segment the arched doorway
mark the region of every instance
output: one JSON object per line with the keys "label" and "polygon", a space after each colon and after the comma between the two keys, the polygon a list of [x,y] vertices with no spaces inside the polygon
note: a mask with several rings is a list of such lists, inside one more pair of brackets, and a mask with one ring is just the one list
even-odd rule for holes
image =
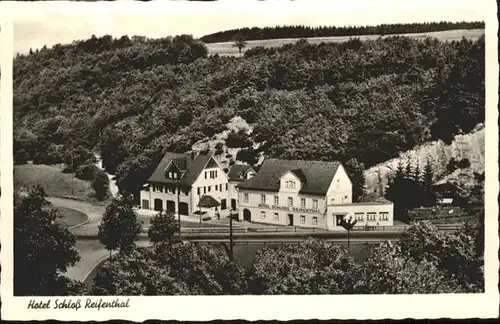
{"label": "arched doorway", "polygon": [[170,200],[167,200],[167,209],[166,207],[167,212],[174,212],[175,214],[175,202]]}
{"label": "arched doorway", "polygon": [[154,210],[157,211],[162,211],[163,209],[163,205],[162,200],[157,198],[158,199],[154,199]]}
{"label": "arched doorway", "polygon": [[251,213],[248,209],[244,209],[243,212],[243,220],[246,221],[251,222]]}
{"label": "arched doorway", "polygon": [[179,211],[181,215],[188,215],[189,213],[189,211],[188,204],[184,202],[181,202],[179,207]]}

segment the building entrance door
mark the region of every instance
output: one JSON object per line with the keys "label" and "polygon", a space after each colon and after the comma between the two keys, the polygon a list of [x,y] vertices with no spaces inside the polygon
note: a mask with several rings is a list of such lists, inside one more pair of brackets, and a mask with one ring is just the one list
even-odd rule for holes
{"label": "building entrance door", "polygon": [[249,222],[251,222],[251,213],[248,209],[244,209],[243,212],[243,220]]}
{"label": "building entrance door", "polygon": [[162,211],[163,209],[163,204],[161,199],[155,199],[154,202],[154,210],[157,211]]}
{"label": "building entrance door", "polygon": [[175,213],[175,202],[170,200],[167,200],[167,208],[166,208],[168,212],[172,212]]}
{"label": "building entrance door", "polygon": [[235,210],[236,208],[236,199],[231,199],[231,209]]}
{"label": "building entrance door", "polygon": [[221,202],[221,210],[225,210],[227,207],[227,203],[226,199],[222,199]]}
{"label": "building entrance door", "polygon": [[288,225],[290,226],[294,226],[294,218],[293,214],[288,214]]}
{"label": "building entrance door", "polygon": [[181,202],[179,206],[179,211],[181,215],[188,215],[189,213],[189,207],[187,203],[183,202]]}

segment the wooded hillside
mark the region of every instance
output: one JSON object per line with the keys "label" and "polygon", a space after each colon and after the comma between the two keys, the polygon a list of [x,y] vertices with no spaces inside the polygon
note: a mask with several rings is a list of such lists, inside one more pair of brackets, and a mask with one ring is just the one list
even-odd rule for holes
{"label": "wooded hillside", "polygon": [[239,158],[253,162],[257,153],[279,158],[334,160],[345,161],[354,157],[368,167],[387,160],[426,141],[440,139],[448,142],[457,134],[470,132],[477,124],[484,121],[484,36],[476,41],[443,42],[433,39],[420,40],[397,37],[362,42],[356,39],[343,43],[308,44],[305,40],[278,48],[258,48],[249,50],[243,58],[208,56],[205,45],[186,35],[170,38],[151,40],[140,37],[112,39],[109,35],[16,56],[14,63],[14,137],[15,161],[19,164],[32,159],[45,164],[70,161],[66,152],[74,152],[72,163],[84,163],[94,150],[102,156],[104,168],[117,174],[119,186],[135,192],[149,176],[165,150],[187,152],[198,141],[212,137],[226,130],[227,123],[235,116],[239,116],[252,126],[252,131],[232,134],[231,145],[245,148]]}

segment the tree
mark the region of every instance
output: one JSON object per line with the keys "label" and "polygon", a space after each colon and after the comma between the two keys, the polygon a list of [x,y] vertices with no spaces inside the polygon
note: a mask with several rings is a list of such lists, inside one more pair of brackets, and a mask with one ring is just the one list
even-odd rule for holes
{"label": "tree", "polygon": [[424,190],[425,194],[424,199],[424,206],[434,206],[436,203],[436,199],[437,199],[435,195],[432,187],[434,182],[434,171],[430,159],[428,159],[423,171],[422,180]]}
{"label": "tree", "polygon": [[106,262],[95,278],[92,293],[98,295],[208,295],[241,294],[246,291],[246,280],[244,270],[229,261],[222,251],[212,249],[206,246],[180,242],[160,242],[152,247],[135,249],[110,261]]}
{"label": "tree", "polygon": [[354,288],[356,293],[367,294],[421,294],[444,293],[454,293],[459,291],[453,281],[446,277],[444,273],[432,262],[425,260],[416,261],[404,255],[400,246],[389,242],[384,242],[377,247],[371,250],[366,261],[362,265],[358,276],[363,279],[357,281]]}
{"label": "tree", "polygon": [[107,175],[104,171],[100,170],[96,172],[94,180],[92,182],[92,188],[94,189],[96,196],[96,198],[100,201],[104,200],[107,196],[109,188],[109,179]]}
{"label": "tree", "polygon": [[404,177],[408,179],[409,179],[413,178],[414,174],[412,166],[412,162],[411,159],[408,159],[406,165],[404,173]]}
{"label": "tree", "polygon": [[365,170],[364,164],[359,162],[356,158],[352,158],[347,161],[344,165],[353,185],[352,192],[353,197],[352,198],[354,202],[357,202],[363,195],[365,184],[364,170]]}
{"label": "tree", "polygon": [[133,200],[132,196],[127,193],[121,193],[110,202],[107,206],[100,225],[99,226],[98,237],[101,243],[110,251],[110,256],[112,251],[117,249],[126,250],[134,245],[134,241],[135,241],[143,228],[137,219],[137,215],[134,209]]}
{"label": "tree", "polygon": [[241,55],[243,49],[247,46],[247,42],[245,38],[242,34],[237,34],[233,39],[233,47],[237,47],[239,51],[240,55]]}
{"label": "tree", "polygon": [[249,283],[250,293],[255,294],[346,294],[353,293],[354,286],[357,281],[357,265],[348,255],[346,249],[336,244],[311,238],[296,245],[283,245],[276,248],[265,248],[257,252],[251,267]]}
{"label": "tree", "polygon": [[424,261],[432,263],[438,269],[443,272],[445,276],[456,283],[461,292],[477,292],[482,290],[484,277],[482,266],[482,256],[477,255],[475,248],[475,238],[463,230],[456,233],[449,233],[440,230],[429,222],[425,221],[416,224],[402,234],[399,243],[402,252],[406,257],[411,259],[418,263]]}
{"label": "tree", "polygon": [[14,296],[46,296],[80,294],[83,286],[79,283],[62,276],[68,268],[76,264],[80,258],[77,251],[74,247],[76,241],[73,235],[56,221],[58,217],[62,217],[58,213],[46,199],[46,194],[41,186],[35,186],[27,193],[15,193],[14,198]]}
{"label": "tree", "polygon": [[178,222],[175,218],[174,213],[171,212],[161,211],[152,218],[150,222],[151,223],[149,228],[148,235],[149,238],[152,243],[165,242],[175,242],[180,239],[179,234],[179,226]]}

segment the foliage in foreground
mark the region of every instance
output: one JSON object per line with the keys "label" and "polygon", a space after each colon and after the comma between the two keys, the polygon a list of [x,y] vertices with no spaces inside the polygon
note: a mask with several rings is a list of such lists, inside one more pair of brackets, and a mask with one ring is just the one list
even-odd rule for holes
{"label": "foliage in foreground", "polygon": [[100,225],[99,226],[98,237],[101,243],[110,251],[118,249],[127,249],[133,246],[135,241],[143,228],[137,219],[137,215],[135,211],[132,196],[126,193],[121,193],[110,202],[107,206]]}
{"label": "foliage in foreground", "polygon": [[76,238],[56,220],[60,216],[57,211],[46,199],[45,192],[41,186],[35,186],[26,194],[17,192],[14,196],[14,296],[26,296],[30,295],[43,296],[66,295],[81,295],[86,292],[82,283],[72,280],[62,275],[67,269],[79,261],[80,257],[74,247]]}
{"label": "foliage in foreground", "polygon": [[153,247],[136,249],[121,253],[112,261],[106,262],[94,280],[92,294],[101,295],[207,295],[240,294],[244,293],[246,289],[245,273],[239,266],[230,262],[226,255],[206,246],[179,242],[172,243],[160,242]]}
{"label": "foliage in foreground", "polygon": [[150,226],[148,232],[148,236],[150,240],[153,244],[160,242],[172,242],[180,240],[179,231],[179,224],[175,217],[175,213],[165,211],[161,211],[154,216],[150,221]]}
{"label": "foliage in foreground", "polygon": [[274,248],[265,248],[258,251],[248,272],[229,260],[224,253],[209,246],[165,240],[149,247],[123,251],[113,260],[106,263],[95,279],[93,293],[103,295],[171,295],[270,294],[274,295],[287,294],[407,294],[462,293],[479,292],[483,290],[482,254],[476,254],[474,241],[477,235],[474,231],[467,230],[456,233],[443,233],[428,222],[414,224],[397,243],[385,242],[369,249],[367,260],[357,264],[349,255],[345,247],[335,243],[311,238],[296,245],[285,245]]}

